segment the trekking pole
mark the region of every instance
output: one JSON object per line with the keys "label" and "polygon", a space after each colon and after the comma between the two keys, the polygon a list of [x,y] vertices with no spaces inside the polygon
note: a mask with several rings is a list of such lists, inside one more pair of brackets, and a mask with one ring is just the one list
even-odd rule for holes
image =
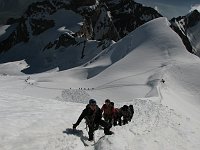
{"label": "trekking pole", "polygon": [[85,128],[88,133],[88,126],[86,122],[86,127]]}

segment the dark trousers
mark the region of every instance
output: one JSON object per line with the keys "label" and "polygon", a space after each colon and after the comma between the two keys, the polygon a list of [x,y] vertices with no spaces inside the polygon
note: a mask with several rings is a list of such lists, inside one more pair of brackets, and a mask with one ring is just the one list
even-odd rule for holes
{"label": "dark trousers", "polygon": [[111,125],[111,124],[101,119],[102,120],[100,120],[97,122],[91,125],[88,125],[89,129],[89,133],[88,131],[89,136],[89,140],[93,140],[94,132],[94,131],[98,129],[99,125],[103,127],[104,127],[104,133],[106,134],[110,131]]}
{"label": "dark trousers", "polygon": [[113,120],[112,116],[104,114],[103,116],[105,121],[110,123],[111,125],[112,123],[112,118]]}

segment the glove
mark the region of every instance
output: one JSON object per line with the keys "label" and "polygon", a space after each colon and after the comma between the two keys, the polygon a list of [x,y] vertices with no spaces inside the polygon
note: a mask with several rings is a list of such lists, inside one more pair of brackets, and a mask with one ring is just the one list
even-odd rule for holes
{"label": "glove", "polygon": [[76,124],[73,124],[73,129],[77,129],[75,128],[79,125]]}

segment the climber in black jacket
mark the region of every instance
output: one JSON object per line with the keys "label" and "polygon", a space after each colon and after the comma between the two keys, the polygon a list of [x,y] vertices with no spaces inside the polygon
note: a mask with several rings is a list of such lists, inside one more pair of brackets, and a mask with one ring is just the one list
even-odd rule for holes
{"label": "climber in black jacket", "polygon": [[89,133],[88,131],[89,137],[89,141],[93,141],[94,131],[98,129],[98,128],[100,124],[103,128],[104,126],[104,133],[107,135],[111,135],[113,132],[110,131],[111,126],[112,125],[108,123],[103,120],[102,119],[102,113],[100,109],[96,103],[97,102],[93,99],[91,99],[90,98],[89,103],[86,107],[82,112],[80,116],[75,124],[73,124],[73,129],[77,129],[75,128],[79,125],[83,118],[86,120],[86,123],[89,128]]}

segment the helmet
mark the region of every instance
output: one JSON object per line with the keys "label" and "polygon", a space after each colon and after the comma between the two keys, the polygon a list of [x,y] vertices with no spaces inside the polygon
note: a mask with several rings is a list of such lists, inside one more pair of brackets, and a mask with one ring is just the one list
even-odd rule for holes
{"label": "helmet", "polygon": [[123,111],[127,111],[128,110],[128,106],[126,105],[125,104],[122,108]]}
{"label": "helmet", "polygon": [[89,104],[96,104],[96,101],[94,99],[90,99],[89,102]]}
{"label": "helmet", "polygon": [[107,99],[106,98],[105,103],[110,103],[110,101],[111,100]]}
{"label": "helmet", "polygon": [[114,102],[110,102],[110,105],[113,106],[114,106]]}

